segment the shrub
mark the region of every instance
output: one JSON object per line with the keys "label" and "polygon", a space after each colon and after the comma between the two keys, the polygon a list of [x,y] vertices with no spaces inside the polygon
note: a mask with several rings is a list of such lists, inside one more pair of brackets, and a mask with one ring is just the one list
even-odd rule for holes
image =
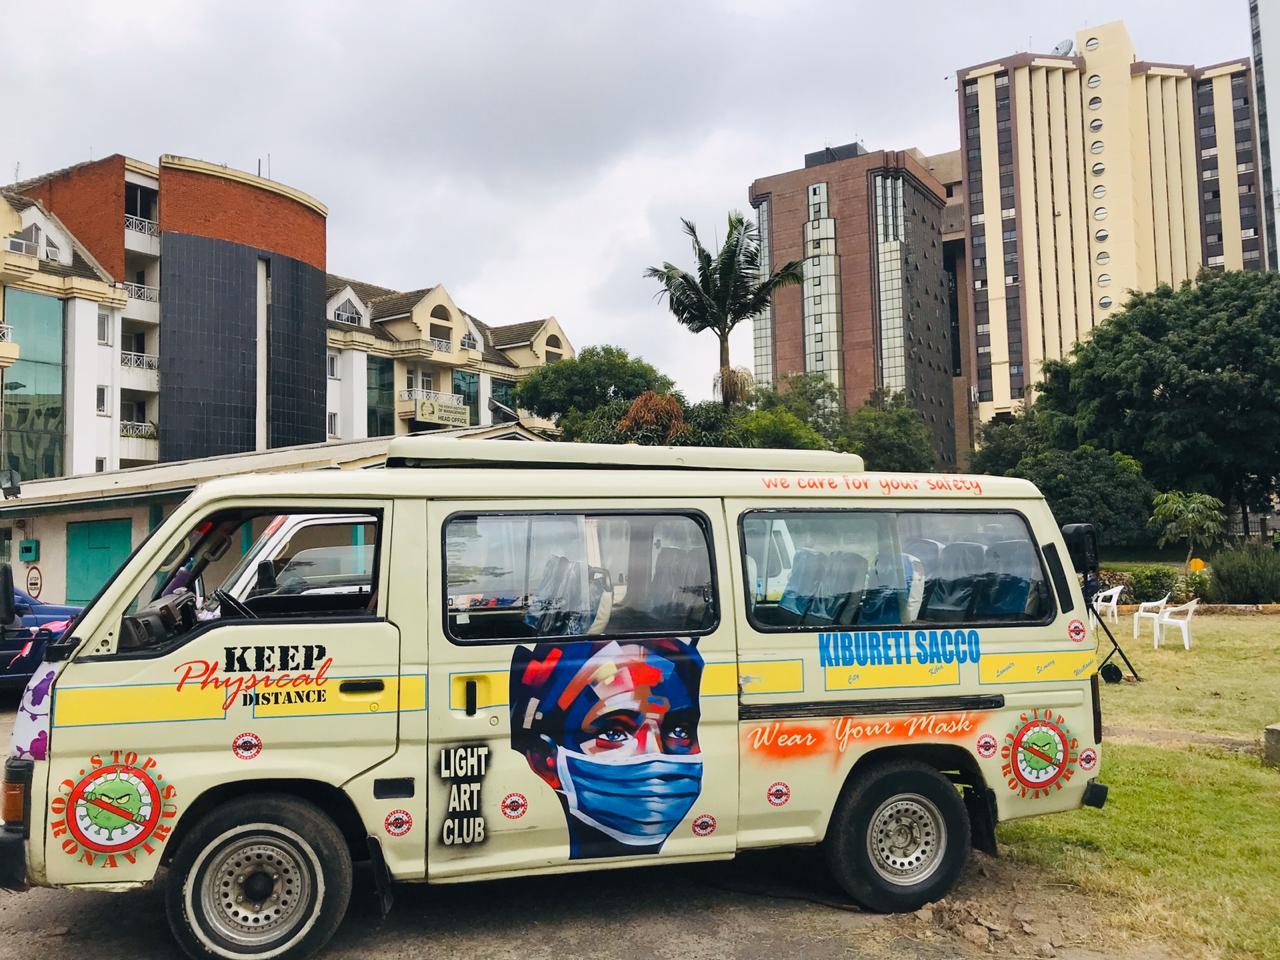
{"label": "shrub", "polygon": [[1153,564],[1135,567],[1129,574],[1129,590],[1135,603],[1154,601],[1158,600],[1173,592],[1177,584],[1178,575],[1171,567]]}
{"label": "shrub", "polygon": [[1280,602],[1280,555],[1269,545],[1254,541],[1221,551],[1212,560],[1210,591],[1213,601],[1223,603],[1265,603]]}
{"label": "shrub", "polygon": [[1130,587],[1130,577],[1127,572],[1104,569],[1099,570],[1098,576],[1102,585],[1100,589],[1104,591],[1119,586],[1125,587],[1120,596],[1119,602],[1123,604],[1134,603]]}
{"label": "shrub", "polygon": [[1186,603],[1193,599],[1209,600],[1211,586],[1209,576],[1204,572],[1193,572],[1178,578],[1177,583],[1173,591],[1172,603],[1177,604]]}

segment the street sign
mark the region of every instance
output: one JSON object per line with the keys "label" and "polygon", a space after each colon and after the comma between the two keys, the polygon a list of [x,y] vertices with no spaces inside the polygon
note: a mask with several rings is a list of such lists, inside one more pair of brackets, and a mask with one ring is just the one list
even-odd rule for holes
{"label": "street sign", "polygon": [[38,566],[33,565],[28,569],[26,577],[26,591],[33,599],[38,599],[42,589],[43,581],[42,574]]}

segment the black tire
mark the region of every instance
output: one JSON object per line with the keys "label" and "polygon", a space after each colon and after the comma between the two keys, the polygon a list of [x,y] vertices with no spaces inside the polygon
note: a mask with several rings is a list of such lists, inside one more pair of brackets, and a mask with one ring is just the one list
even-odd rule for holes
{"label": "black tire", "polygon": [[312,955],[330,940],[345,915],[352,889],[352,865],[347,843],[331,819],[312,805],[292,796],[276,794],[235,799],[205,815],[183,839],[171,864],[165,894],[167,915],[175,938],[186,953],[197,960],[299,960]]}
{"label": "black tire", "polygon": [[[908,912],[948,895],[961,873],[970,853],[970,822],[961,796],[955,786],[937,770],[919,762],[891,761],[858,772],[837,803],[825,843],[826,858],[833,877],[855,902],[869,910],[883,913]],[[877,838],[873,843],[868,835],[878,823]]]}

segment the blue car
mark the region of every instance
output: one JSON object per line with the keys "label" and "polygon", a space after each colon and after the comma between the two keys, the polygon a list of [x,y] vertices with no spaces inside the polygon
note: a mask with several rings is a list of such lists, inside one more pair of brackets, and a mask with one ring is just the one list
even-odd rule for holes
{"label": "blue car", "polygon": [[[0,688],[23,686],[42,659],[45,644],[52,634],[48,629],[42,630],[47,625],[58,625],[74,619],[81,611],[80,607],[42,602],[15,588],[14,592],[15,620],[0,631]],[[32,641],[30,650],[24,655],[23,651],[28,641]]]}

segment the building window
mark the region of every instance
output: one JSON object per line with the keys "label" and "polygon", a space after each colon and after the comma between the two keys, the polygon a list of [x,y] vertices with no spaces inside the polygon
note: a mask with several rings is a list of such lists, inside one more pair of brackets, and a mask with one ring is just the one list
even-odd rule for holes
{"label": "building window", "polygon": [[1255,190],[1254,184],[1251,183],[1239,184],[1239,194],[1244,195],[1253,194]]}
{"label": "building window", "polygon": [[1094,110],[1100,109],[1102,105],[1102,98],[1098,96],[1093,96],[1088,102],[1089,109]]}
{"label": "building window", "polygon": [[111,317],[109,313],[100,310],[97,316],[97,335],[98,343],[104,345],[111,345]]}
{"label": "building window", "polygon": [[979,213],[971,216],[971,224],[976,225],[984,223],[985,217],[983,213]]}
{"label": "building window", "polygon": [[1252,161],[1237,163],[1237,173],[1246,173],[1253,172],[1254,168],[1254,165]]}
{"label": "building window", "polygon": [[1099,243],[1106,242],[1109,238],[1109,232],[1104,228],[1096,231],[1095,236],[1095,240]]}
{"label": "building window", "polygon": [[1100,265],[1108,264],[1111,258],[1108,251],[1103,250],[1098,252],[1096,256],[1096,262]]}
{"label": "building window", "polygon": [[1206,263],[1207,266],[1214,267],[1223,266],[1225,261],[1224,255],[1215,255],[1207,258]]}
{"label": "building window", "polygon": [[1217,156],[1218,150],[1216,146],[1202,149],[1200,152],[1201,159],[1206,159]]}
{"label": "building window", "polygon": [[101,473],[106,471],[106,458],[95,458],[95,472]]}
{"label": "building window", "polygon": [[469,422],[472,426],[479,424],[479,374],[474,372],[455,369],[452,373],[452,392],[461,396],[464,404],[469,408]]}
{"label": "building window", "polygon": [[1245,250],[1242,256],[1243,261],[1248,262],[1259,260],[1260,250]]}
{"label": "building window", "polygon": [[983,279],[974,279],[974,288],[977,290],[986,289],[986,281]]}
{"label": "building window", "polygon": [[327,412],[327,432],[329,437],[336,437],[339,435],[338,426],[338,414],[335,412]]}
{"label": "building window", "polygon": [[978,86],[976,81],[970,81],[965,83],[964,88],[964,92],[965,96],[975,96],[977,93]]}
{"label": "building window", "polygon": [[1221,234],[1206,234],[1205,241],[1207,245],[1216,245],[1222,243],[1222,238]]}
{"label": "building window", "polygon": [[1003,208],[1001,211],[1001,215],[1002,219],[1006,220],[1015,218],[1016,214],[1016,208]]}
{"label": "building window", "polygon": [[338,372],[338,356],[334,353],[327,353],[326,359],[327,365],[327,376],[331,379],[339,379]]}
{"label": "building window", "polygon": [[1091,132],[1099,132],[1103,127],[1103,122],[1101,118],[1094,118],[1089,124],[1089,128]]}
{"label": "building window", "polygon": [[1107,296],[1102,296],[1098,302],[1098,306],[1103,310],[1109,310],[1113,305],[1113,301],[1111,297]]}
{"label": "building window", "polygon": [[1257,234],[1256,232],[1256,228],[1250,227],[1241,229],[1241,239],[1248,239],[1255,238]]}
{"label": "building window", "polygon": [[1101,176],[1105,171],[1105,165],[1101,162],[1095,162],[1090,169],[1094,176]]}
{"label": "building window", "polygon": [[995,86],[998,88],[1007,86],[1009,82],[1009,78],[1007,74],[1000,74],[995,79]]}
{"label": "building window", "polygon": [[395,412],[394,363],[393,359],[366,355],[367,382],[366,391],[366,400],[367,436],[376,437],[393,435],[395,431],[396,417]]}
{"label": "building window", "polygon": [[1094,209],[1093,215],[1094,219],[1100,221],[1106,219],[1108,212],[1106,206],[1099,206]]}
{"label": "building window", "polygon": [[1094,185],[1092,192],[1094,197],[1100,199],[1106,195],[1106,186],[1102,184]]}
{"label": "building window", "polygon": [[1206,213],[1204,218],[1206,222],[1217,222],[1221,220],[1221,212],[1213,211]]}
{"label": "building window", "polygon": [[1099,87],[1102,81],[1100,75],[1095,73],[1089,76],[1086,82],[1088,87],[1093,88]]}
{"label": "building window", "polygon": [[1103,273],[1098,275],[1096,282],[1098,286],[1108,286],[1111,282],[1112,279],[1110,274],[1106,273]]}
{"label": "building window", "polygon": [[352,301],[350,299],[346,299],[334,309],[334,318],[336,321],[353,325],[360,325],[361,320],[359,312]]}
{"label": "building window", "polygon": [[109,401],[109,387],[100,385],[96,389],[96,411],[98,415],[109,416],[110,412]]}
{"label": "building window", "polygon": [[1094,140],[1090,146],[1090,152],[1094,154],[1099,154],[1103,152],[1105,148],[1103,141],[1099,140]]}
{"label": "building window", "polygon": [[1218,167],[1211,167],[1203,170],[1202,173],[1202,180],[1207,181],[1218,177]]}
{"label": "building window", "polygon": [[1085,43],[1085,49],[1091,52],[1097,50],[1100,45],[1099,37],[1089,37]]}
{"label": "building window", "polygon": [[1017,285],[1019,281],[1019,274],[1010,274],[1005,277],[1005,285],[1010,286]]}

